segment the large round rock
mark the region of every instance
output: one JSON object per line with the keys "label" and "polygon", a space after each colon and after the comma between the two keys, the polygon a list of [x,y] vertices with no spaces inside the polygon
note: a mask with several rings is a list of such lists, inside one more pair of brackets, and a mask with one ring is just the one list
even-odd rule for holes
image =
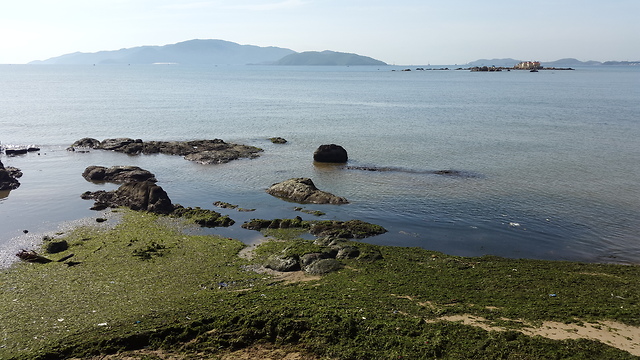
{"label": "large round rock", "polygon": [[333,163],[345,163],[348,161],[348,157],[347,152],[342,146],[334,144],[327,145],[320,145],[314,153],[314,160],[318,162]]}

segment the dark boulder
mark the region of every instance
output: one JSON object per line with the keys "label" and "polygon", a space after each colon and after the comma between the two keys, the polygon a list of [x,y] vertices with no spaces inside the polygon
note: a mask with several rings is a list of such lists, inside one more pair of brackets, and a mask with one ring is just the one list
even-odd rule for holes
{"label": "dark boulder", "polygon": [[85,169],[82,175],[86,180],[91,181],[119,182],[142,181],[148,181],[155,182],[157,181],[153,173],[136,166],[115,166],[108,168],[101,166],[90,166]]}
{"label": "dark boulder", "polygon": [[45,248],[46,251],[51,254],[58,253],[64,251],[66,251],[69,247],[68,243],[64,240],[59,240],[61,241],[53,241],[46,243]]}
{"label": "dark boulder", "polygon": [[116,196],[121,204],[135,210],[145,210],[151,212],[162,214],[167,214],[173,211],[174,208],[166,192],[159,186],[149,181],[142,182],[131,182],[121,185],[115,192]]}
{"label": "dark boulder", "polygon": [[271,195],[295,202],[302,203],[329,204],[347,204],[348,200],[342,197],[337,196],[327,192],[319,190],[309,178],[293,178],[282,182],[274,184],[265,191]]}
{"label": "dark boulder", "polygon": [[13,167],[5,167],[0,161],[0,191],[7,190],[13,190],[19,187],[20,185],[19,181],[16,179],[22,176],[22,172],[18,169]]}
{"label": "dark boulder", "polygon": [[142,182],[129,182],[122,185],[116,190],[107,192],[102,190],[94,192],[86,192],[80,196],[84,199],[92,199],[96,201],[93,209],[97,210],[112,207],[126,206],[133,210],[142,210],[162,214],[168,214],[172,212],[174,208],[166,192],[159,186],[149,181]]}
{"label": "dark boulder", "polygon": [[342,146],[334,144],[327,145],[321,145],[314,153],[314,161],[318,162],[335,163],[346,163],[348,160],[348,155],[346,151]]}

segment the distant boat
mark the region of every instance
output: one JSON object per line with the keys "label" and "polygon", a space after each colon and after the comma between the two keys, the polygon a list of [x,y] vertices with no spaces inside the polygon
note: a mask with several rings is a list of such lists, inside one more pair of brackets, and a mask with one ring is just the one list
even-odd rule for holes
{"label": "distant boat", "polygon": [[530,72],[538,72],[538,70],[537,69],[534,69],[530,70]]}

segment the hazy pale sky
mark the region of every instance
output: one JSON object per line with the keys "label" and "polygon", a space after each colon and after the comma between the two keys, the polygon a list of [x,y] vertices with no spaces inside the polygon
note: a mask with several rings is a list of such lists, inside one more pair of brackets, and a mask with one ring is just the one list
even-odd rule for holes
{"label": "hazy pale sky", "polygon": [[482,58],[508,58],[548,61],[571,57],[581,60],[605,60],[640,61],[640,0],[540,0],[536,1],[492,0],[387,0],[127,0],[4,0],[0,6],[0,63],[19,64],[75,52],[92,52],[148,45],[164,45],[192,39],[222,39],[242,44],[285,47],[299,52],[329,50],[358,53],[393,64],[462,64]]}

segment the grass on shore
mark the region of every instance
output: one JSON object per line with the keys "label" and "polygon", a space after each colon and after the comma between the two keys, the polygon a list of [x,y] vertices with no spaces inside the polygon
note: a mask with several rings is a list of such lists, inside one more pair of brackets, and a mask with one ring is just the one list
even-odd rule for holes
{"label": "grass on shore", "polygon": [[[18,263],[0,273],[0,359],[60,359],[121,352],[136,349],[165,349],[186,358],[216,358],[224,353],[257,344],[286,346],[321,359],[467,359],[635,359],[632,354],[593,340],[553,340],[524,334],[516,330],[550,321],[579,324],[611,320],[640,327],[640,266],[632,266],[507,259],[496,257],[462,258],[416,248],[383,247],[354,242],[361,251],[378,251],[384,259],[374,261],[342,260],[346,268],[313,281],[290,283],[250,270],[252,261],[237,256],[244,244],[237,240],[208,236],[186,235],[150,214],[125,211],[123,221],[112,230],[98,231],[89,227],[76,229],[65,237],[71,247],[66,252],[47,256],[55,260],[72,253],[73,267],[61,261],[47,264]],[[289,240],[261,244],[258,254],[317,251],[315,244],[290,236]],[[460,323],[440,320],[444,315],[467,314],[481,317],[507,331],[489,331]]]}

